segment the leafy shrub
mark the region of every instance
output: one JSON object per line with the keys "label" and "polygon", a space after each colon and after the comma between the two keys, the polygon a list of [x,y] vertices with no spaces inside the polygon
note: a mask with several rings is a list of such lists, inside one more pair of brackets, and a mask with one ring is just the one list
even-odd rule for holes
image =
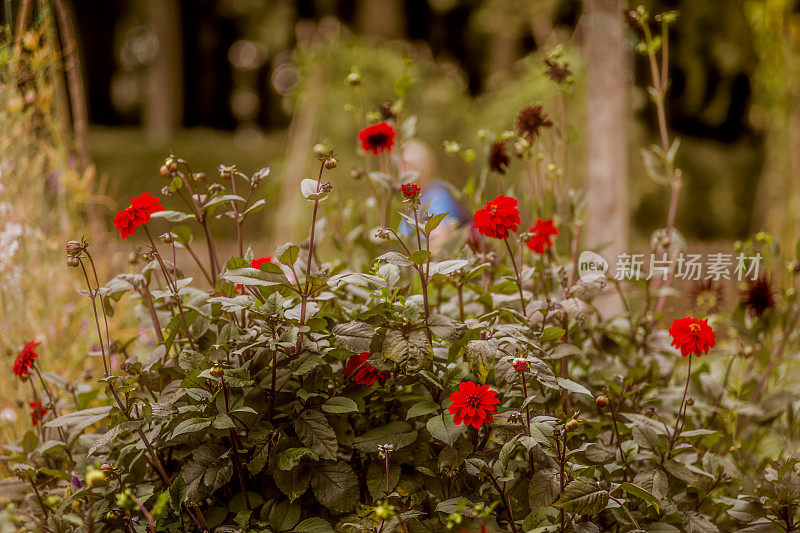
{"label": "leafy shrub", "polygon": [[[150,244],[131,258],[139,266],[100,285],[88,242],[67,242],[67,263],[86,283],[103,372],[102,391],[85,381],[68,382],[39,370],[53,358],[32,343],[19,354],[14,372],[32,386],[32,427],[19,442],[5,446],[3,460],[13,475],[1,482],[0,494],[11,501],[0,515],[0,524],[49,531],[183,531],[194,530],[286,532],[496,530],[519,531],[790,531],[796,529],[799,492],[797,460],[785,447],[796,443],[795,396],[788,386],[771,391],[770,378],[793,366],[799,309],[793,285],[797,262],[791,263],[782,292],[767,277],[747,287],[744,300],[728,318],[716,313],[716,287],[707,283],[696,290],[695,309],[710,317],[678,319],[667,333],[661,305],[669,286],[656,278],[632,283],[627,295],[617,279],[578,279],[576,270],[581,207],[575,194],[558,195],[558,182],[542,180],[533,167],[557,160],[541,140],[552,123],[539,106],[523,109],[518,131],[497,134],[483,177],[515,172],[526,176],[523,186],[471,181],[461,194],[523,191],[530,184],[538,194],[523,198],[522,212],[513,196],[500,195],[476,212],[473,229],[452,224],[445,213],[426,214],[414,172],[400,172],[399,149],[413,137],[413,122],[379,127],[381,137],[361,138],[369,162],[382,169],[363,176],[373,199],[356,207],[336,196],[338,157],[326,148],[318,148],[319,177],[301,181],[300,192],[312,208],[307,242],[280,245],[272,257],[259,257],[244,246],[243,223],[265,205],[256,197],[269,169],[248,176],[223,165],[215,179],[193,171],[185,160],[171,155],[160,170],[170,202],[138,197],[114,219],[120,235],[145,234]],[[133,300],[140,325],[153,331],[137,339],[113,339],[106,319],[125,301]],[[219,220],[236,228],[238,255],[221,263],[208,225]],[[767,235],[736,245],[740,253],[761,253],[769,267],[781,261],[780,249]],[[604,291],[620,297],[622,312],[606,320],[592,303]],[[654,240],[654,250],[676,253],[681,240],[669,225]],[[172,224],[157,244],[149,232],[158,220]],[[652,151],[668,171],[675,151]],[[646,35],[643,52],[654,55],[658,46]],[[541,216],[528,232],[519,230],[535,213]],[[511,146],[522,161],[499,157]],[[556,208],[569,216],[540,219]],[[201,233],[203,252],[192,240],[193,232]],[[664,176],[668,184],[681,175],[673,171]],[[641,25],[642,11],[629,15]]]}

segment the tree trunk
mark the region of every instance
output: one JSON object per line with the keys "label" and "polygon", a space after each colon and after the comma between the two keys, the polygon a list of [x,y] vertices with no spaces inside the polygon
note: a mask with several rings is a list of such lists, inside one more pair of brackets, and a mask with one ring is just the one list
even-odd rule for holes
{"label": "tree trunk", "polygon": [[399,0],[361,0],[358,5],[357,10],[357,20],[361,33],[379,35],[388,39],[392,39],[404,37],[405,33],[405,11],[403,2]]}
{"label": "tree trunk", "polygon": [[145,130],[150,138],[157,141],[165,141],[171,138],[181,125],[183,116],[183,75],[180,12],[180,0],[146,0],[145,5],[147,17],[153,28],[158,42],[158,52],[150,65],[147,73],[143,123]]}
{"label": "tree trunk", "polygon": [[[627,144],[627,117],[628,86],[626,68],[626,54],[623,47],[624,32],[621,18],[624,7],[622,0],[586,0],[582,24],[587,68],[586,123],[586,174],[589,201],[584,230],[587,246],[605,257],[612,270],[619,254],[625,251],[628,237]],[[618,309],[615,304],[602,305],[604,312],[613,312]]]}

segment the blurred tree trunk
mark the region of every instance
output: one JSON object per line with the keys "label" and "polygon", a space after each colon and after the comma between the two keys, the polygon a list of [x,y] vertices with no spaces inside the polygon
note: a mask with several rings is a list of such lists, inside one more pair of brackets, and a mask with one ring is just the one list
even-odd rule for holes
{"label": "blurred tree trunk", "polygon": [[749,2],[746,6],[746,14],[753,33],[758,62],[754,78],[755,115],[762,123],[766,131],[766,148],[765,161],[758,187],[753,217],[753,231],[766,230],[778,238],[787,254],[792,258],[796,241],[800,235],[797,223],[797,214],[800,210],[800,183],[798,177],[800,170],[800,80],[800,15],[794,11],[794,2],[783,0],[760,0]]}
{"label": "blurred tree trunk", "polygon": [[361,33],[379,35],[389,39],[405,37],[406,21],[405,17],[406,11],[404,4],[401,0],[360,0],[357,9],[357,20]]}
{"label": "blurred tree trunk", "polygon": [[586,0],[582,25],[587,71],[586,119],[586,174],[588,189],[588,205],[584,231],[587,246],[605,257],[612,269],[619,253],[624,252],[628,237],[627,150],[627,115],[628,87],[626,72],[626,56],[623,46],[624,32],[621,18],[624,6],[622,0]]}
{"label": "blurred tree trunk", "polygon": [[150,65],[147,73],[143,121],[146,132],[150,138],[160,141],[168,140],[181,125],[183,116],[183,75],[180,8],[180,0],[144,0],[146,14],[158,40],[158,52]]}

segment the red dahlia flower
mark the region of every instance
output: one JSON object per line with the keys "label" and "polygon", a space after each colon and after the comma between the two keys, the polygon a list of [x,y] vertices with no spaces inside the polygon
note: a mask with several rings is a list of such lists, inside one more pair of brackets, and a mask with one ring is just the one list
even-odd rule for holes
{"label": "red dahlia flower", "polygon": [[391,152],[396,134],[396,132],[392,126],[385,122],[380,123],[369,126],[360,131],[359,138],[363,150],[377,155],[383,152]]}
{"label": "red dahlia flower", "polygon": [[517,230],[520,223],[519,211],[517,207],[518,203],[516,199],[503,195],[499,195],[493,200],[486,202],[485,207],[479,210],[474,214],[473,219],[474,226],[480,233],[489,237],[501,239],[505,239],[509,237],[509,232]]}
{"label": "red dahlia flower", "polygon": [[401,190],[404,197],[409,199],[417,197],[420,191],[420,187],[414,183],[406,183],[401,186]]}
{"label": "red dahlia flower", "polygon": [[384,385],[390,376],[390,371],[379,371],[366,361],[370,358],[370,354],[366,351],[348,358],[344,371],[345,376],[353,380],[356,384],[364,386],[371,386],[377,379],[381,385]]}
{"label": "red dahlia flower", "polygon": [[708,325],[707,321],[689,317],[674,320],[668,331],[672,339],[671,345],[677,349],[680,349],[681,353],[684,357],[688,355],[695,354],[699,357],[702,353],[708,353],[710,347],[714,346],[716,342],[716,336],[712,328]]}
{"label": "red dahlia flower", "polygon": [[530,237],[526,243],[527,247],[538,254],[543,254],[545,250],[553,247],[553,243],[550,237],[559,235],[558,230],[553,223],[552,219],[543,220],[539,217],[534,226],[530,227],[528,231]]}
{"label": "red dahlia flower", "polygon": [[43,419],[48,412],[48,411],[43,405],[40,401],[32,401],[28,403],[31,410],[31,422],[33,426],[37,426],[39,421]]}
{"label": "red dahlia flower", "polygon": [[114,219],[114,223],[122,238],[126,238],[135,233],[137,227],[145,224],[150,221],[152,213],[164,210],[164,206],[161,206],[157,197],[151,196],[146,192],[136,198],[132,198],[130,206],[118,212]]}
{"label": "red dahlia flower", "polygon": [[478,385],[467,381],[459,384],[459,391],[450,394],[449,398],[452,402],[449,408],[449,412],[454,415],[454,421],[456,425],[463,423],[467,426],[478,428],[485,423],[492,423],[493,415],[497,410],[496,404],[500,403],[499,399],[495,397],[496,391],[490,389],[488,385]]}
{"label": "red dahlia flower", "polygon": [[262,264],[269,263],[275,264],[273,259],[272,256],[264,256],[266,257],[253,258],[251,261],[251,267],[254,268],[259,269]]}
{"label": "red dahlia flower", "polygon": [[29,375],[29,368],[33,365],[33,360],[38,358],[38,354],[35,352],[35,348],[42,343],[30,341],[23,348],[16,358],[13,367],[13,372],[21,379]]}

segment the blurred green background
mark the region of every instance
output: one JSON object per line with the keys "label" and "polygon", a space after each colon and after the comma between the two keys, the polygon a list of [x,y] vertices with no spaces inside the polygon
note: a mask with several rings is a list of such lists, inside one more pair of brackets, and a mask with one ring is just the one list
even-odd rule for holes
{"label": "blurred green background", "polygon": [[[147,188],[156,193],[161,186],[156,170],[171,149],[208,173],[219,163],[235,163],[247,173],[270,164],[280,180],[295,109],[315,116],[305,117],[313,142],[325,139],[340,153],[355,156],[352,115],[343,109],[349,103],[359,107],[359,95],[342,82],[352,66],[364,74],[366,97],[373,110],[383,101],[397,98],[392,85],[405,74],[414,80],[403,106],[417,115],[419,136],[432,148],[441,176],[457,185],[465,179],[456,161],[442,153],[444,139],[478,148],[477,131],[513,129],[518,109],[535,101],[553,102],[553,87],[543,75],[542,59],[546,50],[559,43],[566,47],[578,86],[570,95],[572,109],[581,110],[584,94],[582,56],[584,3],[578,0],[304,0],[122,0],[111,2],[72,0],[88,94],[92,157],[111,197],[126,197]],[[690,239],[713,241],[741,238],[765,225],[769,193],[758,192],[764,171],[772,172],[769,141],[787,98],[784,85],[795,79],[792,25],[796,23],[797,2],[770,0],[644,1],[651,13],[677,9],[680,22],[672,28],[669,62],[672,79],[667,107],[672,133],[682,139],[679,162],[687,182],[678,215],[678,226]],[[621,118],[628,121],[630,215],[633,238],[646,238],[663,223],[667,207],[663,187],[646,179],[638,149],[657,140],[657,124],[646,93],[649,77],[645,57],[634,55],[632,35],[620,44],[628,49],[629,115]],[[578,142],[583,132],[575,112],[570,131]],[[581,155],[576,149],[574,170],[580,179]],[[274,189],[266,197],[276,208],[279,197]],[[637,6],[611,1],[620,11]],[[305,99],[313,103],[300,109],[296,103]]]}

